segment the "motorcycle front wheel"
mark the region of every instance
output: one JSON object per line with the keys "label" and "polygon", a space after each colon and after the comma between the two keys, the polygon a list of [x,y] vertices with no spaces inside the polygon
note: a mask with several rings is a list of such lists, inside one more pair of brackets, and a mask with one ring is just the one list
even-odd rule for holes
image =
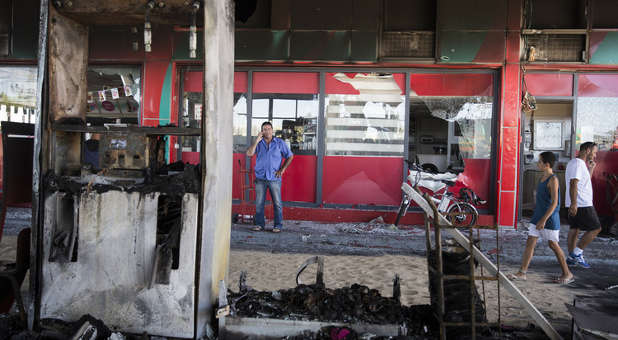
{"label": "motorcycle front wheel", "polygon": [[453,226],[458,227],[469,227],[477,224],[478,217],[478,213],[475,207],[468,203],[453,203],[447,210],[447,219]]}
{"label": "motorcycle front wheel", "polygon": [[402,198],[395,222],[394,221],[394,225],[397,226],[399,223],[402,216],[404,216],[409,206],[410,202],[409,198],[404,194]]}

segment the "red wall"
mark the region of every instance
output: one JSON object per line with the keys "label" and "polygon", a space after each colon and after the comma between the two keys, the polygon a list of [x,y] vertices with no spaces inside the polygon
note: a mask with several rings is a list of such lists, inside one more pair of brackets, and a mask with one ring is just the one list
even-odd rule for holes
{"label": "red wall", "polygon": [[534,96],[572,96],[573,92],[573,74],[569,73],[527,73],[524,78],[526,88],[524,89]]}
{"label": "red wall", "polygon": [[579,74],[578,93],[580,96],[593,97],[618,97],[618,74]]}
{"label": "red wall", "polygon": [[401,189],[403,169],[403,157],[363,157],[341,156],[325,156],[324,161],[324,169],[322,190],[323,194],[323,203],[340,204],[383,205],[399,205],[401,198]]}
{"label": "red wall", "polygon": [[412,74],[410,82],[411,88],[411,95],[426,96],[493,96],[493,90],[492,73],[474,74],[460,74],[452,73],[450,74]]}
{"label": "red wall", "polygon": [[315,94],[319,93],[319,73],[293,72],[253,72],[253,93],[276,93],[299,94]]}
{"label": "red wall", "polygon": [[[316,175],[317,161],[317,157],[310,155],[295,155],[289,167],[287,168],[282,180],[282,184],[281,193],[283,202],[306,202],[311,203],[315,202]],[[253,169],[255,168],[256,156],[252,156],[251,163],[252,179],[255,179]],[[253,190],[250,196],[251,200],[255,200],[255,193]],[[267,192],[267,199],[271,201],[270,194]],[[254,187],[253,182],[251,187]]]}

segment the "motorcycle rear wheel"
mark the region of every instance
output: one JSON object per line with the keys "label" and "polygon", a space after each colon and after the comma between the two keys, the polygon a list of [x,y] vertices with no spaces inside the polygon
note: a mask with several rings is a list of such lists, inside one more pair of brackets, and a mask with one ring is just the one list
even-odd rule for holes
{"label": "motorcycle rear wheel", "polygon": [[468,227],[476,225],[478,218],[478,213],[476,209],[471,204],[463,202],[458,202],[460,203],[455,203],[448,207],[447,212],[447,220],[449,220],[453,226],[458,227]]}

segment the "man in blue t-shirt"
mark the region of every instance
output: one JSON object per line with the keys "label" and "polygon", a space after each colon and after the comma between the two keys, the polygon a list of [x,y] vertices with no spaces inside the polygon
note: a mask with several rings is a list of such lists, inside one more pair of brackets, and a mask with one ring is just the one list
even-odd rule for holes
{"label": "man in blue t-shirt", "polygon": [[[256,205],[255,224],[254,231],[261,231],[265,228],[264,207],[266,195],[266,189],[270,190],[274,208],[274,223],[273,232],[280,232],[282,228],[282,222],[281,179],[287,168],[290,164],[293,158],[293,154],[283,140],[273,136],[273,128],[271,122],[264,122],[261,127],[261,131],[254,142],[245,153],[250,157],[257,153],[257,158],[255,168],[255,179]],[[285,161],[282,165],[283,158]]]}

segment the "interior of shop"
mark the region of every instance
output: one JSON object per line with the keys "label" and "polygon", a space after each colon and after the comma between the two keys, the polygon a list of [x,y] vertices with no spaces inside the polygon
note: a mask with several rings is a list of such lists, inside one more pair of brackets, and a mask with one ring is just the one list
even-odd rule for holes
{"label": "interior of shop", "polygon": [[491,135],[492,105],[490,97],[416,97],[412,96],[410,102],[410,112],[409,141],[408,148],[411,159],[415,159],[426,171],[437,173],[447,172],[458,174],[464,171],[467,159],[488,159],[491,153]]}
{"label": "interior of shop", "polygon": [[[521,167],[522,171],[522,209],[524,213],[531,213],[534,207],[536,186],[543,173],[536,166],[541,152],[550,151],[555,153],[558,161],[553,170],[559,178],[561,188],[566,188],[564,179],[566,166],[572,155],[571,140],[573,105],[572,101],[539,101],[536,105],[536,111],[523,113],[523,154]],[[564,190],[561,190],[561,202],[564,202]]]}
{"label": "interior of shop", "polygon": [[102,125],[106,123],[118,123],[137,124],[140,104],[140,89],[141,67],[137,66],[133,67],[129,66],[89,66],[87,73],[87,84],[88,88],[87,107],[87,122],[93,125]]}

